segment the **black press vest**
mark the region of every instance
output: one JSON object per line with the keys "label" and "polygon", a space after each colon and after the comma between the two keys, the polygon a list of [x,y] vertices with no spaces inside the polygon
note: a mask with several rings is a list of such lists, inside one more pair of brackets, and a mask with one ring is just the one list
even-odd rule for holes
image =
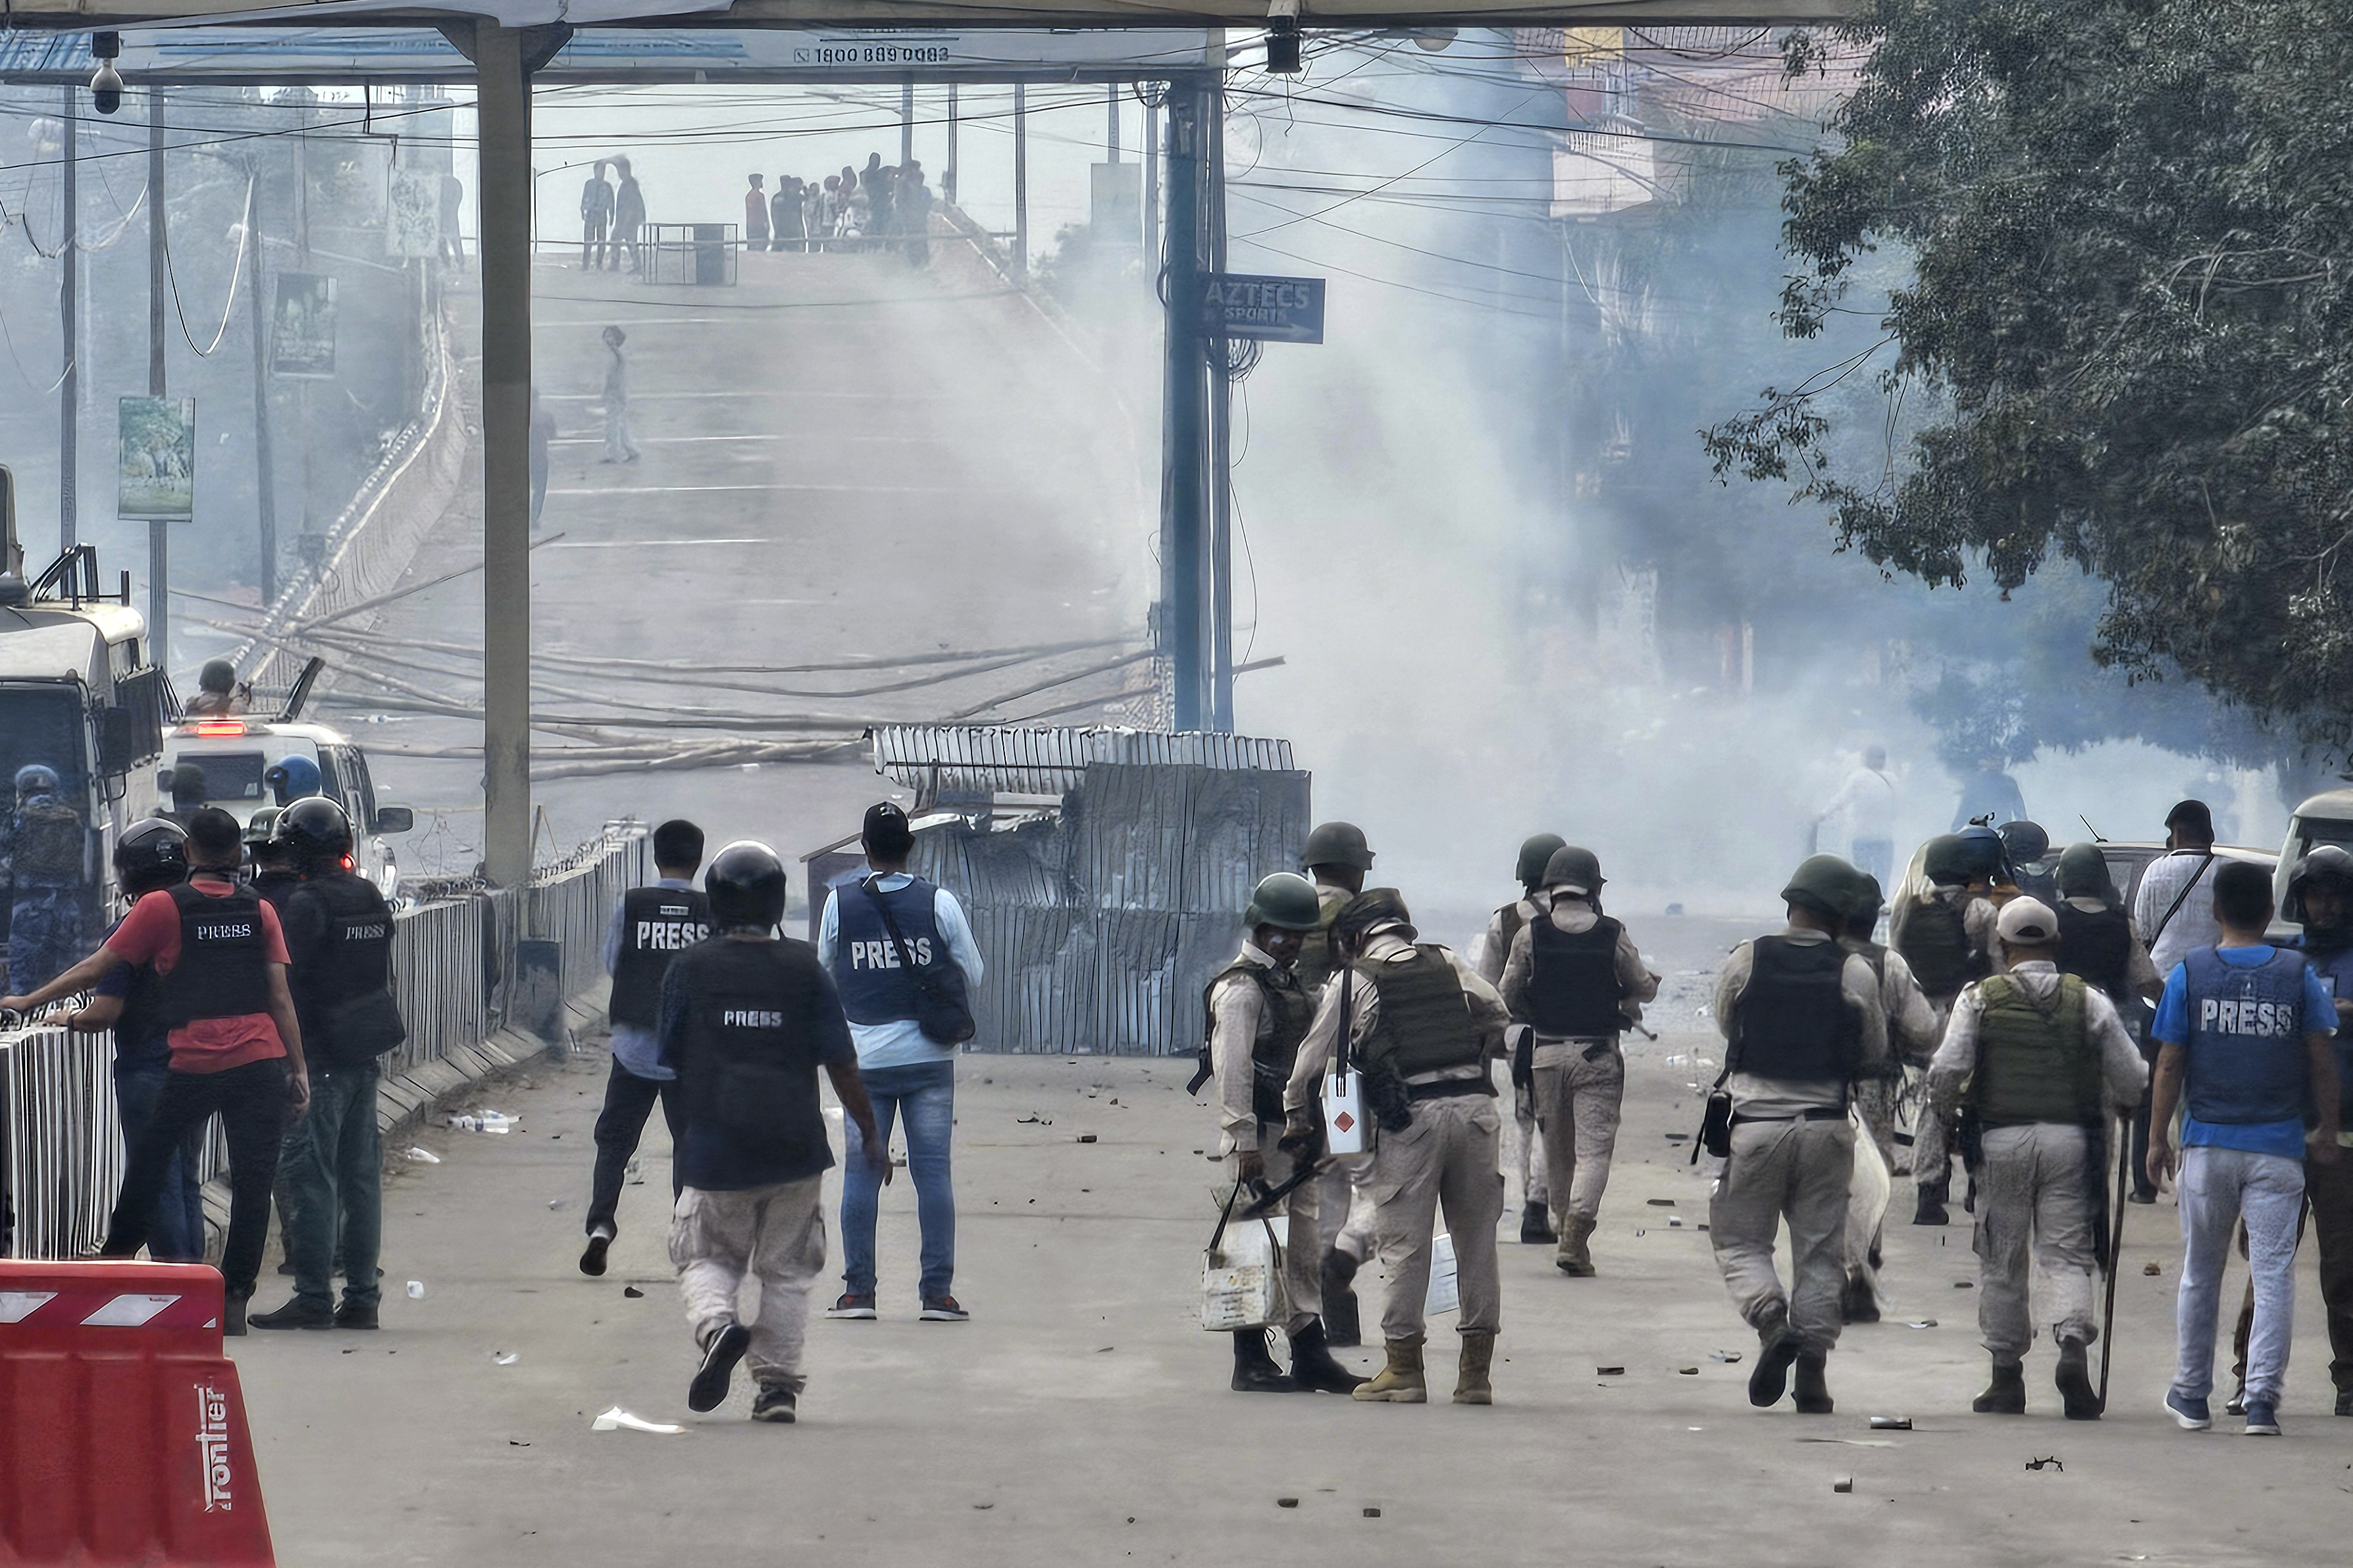
{"label": "black press vest", "polygon": [[1751,944],[1753,973],[1735,1003],[1739,1041],[1734,1070],[1763,1078],[1794,1080],[1838,1079],[1852,1076],[1857,1066],[1857,1027],[1842,991],[1842,972],[1850,954],[1836,942],[1800,943],[1775,934],[1757,938]]}
{"label": "black press vest", "polygon": [[166,1027],[177,1027],[203,1019],[235,1017],[268,1012],[270,996],[260,897],[241,885],[226,896],[211,896],[185,882],[167,890],[180,914],[181,951],[174,969],[161,980],[161,1012]]}
{"label": "black press vest", "polygon": [[1528,991],[1530,1020],[1540,1036],[1584,1039],[1615,1035],[1625,1026],[1620,1006],[1624,994],[1616,973],[1615,957],[1621,927],[1614,921],[1602,916],[1586,932],[1563,932],[1547,915],[1530,921],[1532,970]]}
{"label": "black press vest", "polygon": [[365,996],[391,994],[394,913],[374,884],[356,874],[336,870],[311,876],[290,895],[280,914],[283,919],[305,904],[318,907],[324,917],[325,941],[319,952],[294,965],[290,978],[307,1046],[316,1043],[322,1060],[375,1054],[353,1049],[353,1042],[334,1040],[343,1005]]}
{"label": "black press vest", "polygon": [[2063,973],[2077,975],[2115,1000],[2126,998],[2132,939],[2128,916],[2122,910],[2105,908],[2097,911],[2084,911],[2062,900],[2055,910],[2058,922],[2058,966]]}
{"label": "black press vest", "polygon": [[682,1088],[689,1126],[712,1127],[738,1151],[796,1160],[813,1159],[817,1169],[831,1162],[817,1083],[819,1043],[808,1026],[814,1009],[826,1001],[822,972],[808,944],[787,941],[750,942],[712,938],[679,955],[673,964],[688,1009],[672,1059]]}
{"label": "black press vest", "polygon": [[612,982],[608,1015],[612,1022],[649,1029],[658,1024],[659,988],[675,955],[712,935],[707,897],[695,889],[647,887],[634,889],[623,896],[619,951]]}

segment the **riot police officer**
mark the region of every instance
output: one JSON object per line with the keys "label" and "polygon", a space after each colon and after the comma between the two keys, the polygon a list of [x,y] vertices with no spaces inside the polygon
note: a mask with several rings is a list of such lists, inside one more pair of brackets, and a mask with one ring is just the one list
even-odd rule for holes
{"label": "riot police officer", "polygon": [[15,774],[15,809],[5,825],[7,829],[0,855],[11,884],[6,950],[10,986],[30,993],[75,963],[84,948],[83,913],[85,831],[79,816],[65,797],[58,772],[45,763],[22,766]]}
{"label": "riot police officer", "polygon": [[[401,1045],[406,1035],[392,992],[393,913],[374,883],[344,868],[353,840],[350,820],[338,804],[316,796],[298,799],[282,811],[273,835],[294,854],[304,878],[283,904],[292,992],[311,1065],[312,1104],[307,1137],[289,1152],[296,1163],[286,1177],[291,1205],[285,1224],[296,1279],[295,1296],[280,1310],[250,1318],[252,1327],[372,1330],[378,1326],[382,1158],[377,1121],[378,1058]],[[342,1302],[333,1300],[332,1273],[339,1233],[345,1281]]]}
{"label": "riot police officer", "polygon": [[[1277,1145],[1284,1123],[1283,1094],[1317,1005],[1317,994],[1301,984],[1294,966],[1303,933],[1316,928],[1321,918],[1314,887],[1300,875],[1283,872],[1261,879],[1243,917],[1248,934],[1237,957],[1213,977],[1203,994],[1209,1054],[1224,1151],[1244,1192],[1259,1183],[1284,1184],[1304,1162]],[[1284,1266],[1292,1317],[1286,1326],[1293,1363],[1287,1376],[1273,1363],[1262,1328],[1236,1332],[1231,1387],[1238,1392],[1352,1391],[1365,1381],[1333,1360],[1322,1319],[1318,1183],[1312,1178],[1293,1187],[1287,1197],[1288,1232]]]}
{"label": "riot police officer", "polygon": [[[1996,910],[1987,894],[2004,853],[2000,839],[1989,829],[1972,828],[1969,834],[1947,834],[1929,840],[1923,854],[1923,872],[1931,886],[1900,901],[1891,916],[1890,942],[1903,955],[1942,1024],[1962,989],[1993,972],[1998,947]],[[1913,1163],[1916,1196],[1915,1225],[1943,1226],[1949,1220],[1951,1130],[1939,1116],[1922,1115],[1916,1127]]]}
{"label": "riot police officer", "polygon": [[[1516,1137],[1512,1152],[1523,1200],[1520,1241],[1528,1245],[1554,1245],[1557,1238],[1550,1219],[1549,1173],[1538,1128],[1533,1074],[1533,1031],[1516,1016],[1509,1047]],[[1559,835],[1545,833],[1525,839],[1518,853],[1514,877],[1523,886],[1523,897],[1494,910],[1475,952],[1474,966],[1487,983],[1502,990],[1504,968],[1517,933],[1538,912],[1536,900],[1549,860],[1567,843]]]}
{"label": "riot police officer", "polygon": [[[1317,1202],[1323,1236],[1321,1296],[1331,1344],[1356,1346],[1362,1341],[1353,1279],[1371,1249],[1370,1206],[1358,1193],[1366,1160],[1354,1156],[1335,1160],[1323,1177]],[[1319,902],[1319,925],[1303,935],[1297,966],[1302,984],[1311,989],[1324,988],[1337,965],[1331,932],[1341,909],[1362,891],[1375,858],[1363,829],[1351,823],[1335,820],[1314,827],[1303,849],[1300,864],[1315,887]]]}
{"label": "riot police officer", "polygon": [[1388,1286],[1381,1317],[1387,1364],[1353,1395],[1367,1402],[1425,1403],[1425,1303],[1440,1209],[1455,1248],[1461,1340],[1456,1404],[1492,1405],[1491,1363],[1501,1314],[1495,1229],[1503,1210],[1503,1181],[1498,1165],[1500,1125],[1489,1068],[1509,1016],[1494,989],[1443,946],[1419,943],[1403,899],[1394,889],[1377,889],[1350,900],[1332,927],[1337,952],[1348,966],[1324,994],[1286,1089],[1286,1148],[1303,1152],[1322,1136],[1318,1080],[1343,1050],[1364,1076],[1366,1113],[1379,1127],[1363,1188],[1374,1202],[1373,1239]]}

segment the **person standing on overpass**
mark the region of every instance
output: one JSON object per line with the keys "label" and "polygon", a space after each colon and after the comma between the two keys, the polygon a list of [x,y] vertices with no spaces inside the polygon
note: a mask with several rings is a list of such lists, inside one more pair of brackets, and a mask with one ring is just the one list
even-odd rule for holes
{"label": "person standing on overpass", "polygon": [[769,200],[764,190],[764,175],[754,173],[748,175],[748,188],[744,198],[744,249],[748,251],[766,251],[771,232]]}
{"label": "person standing on overpass", "polygon": [[960,904],[952,893],[906,872],[914,840],[904,811],[887,800],[868,809],[860,835],[871,875],[834,892],[822,917],[817,952],[839,989],[882,1142],[879,1160],[864,1159],[870,1130],[847,1133],[841,1220],[845,1289],[827,1316],[848,1321],[877,1317],[876,1221],[892,1126],[903,1115],[910,1172],[916,1190],[921,1238],[920,1320],[961,1322],[970,1316],[953,1294],[956,1220],[950,1163],[955,1102],[955,1058],[959,1041],[931,1037],[919,1023],[918,985],[928,972],[955,971],[966,992],[985,975],[985,965]]}
{"label": "person standing on overpass", "polygon": [[675,1151],[683,1122],[675,1074],[661,1064],[656,1033],[661,984],[677,954],[712,935],[708,898],[691,886],[706,846],[703,831],[692,822],[675,818],[658,826],[651,837],[657,881],[625,894],[614,912],[604,943],[605,966],[613,978],[608,1006],[612,1062],[605,1099],[594,1132],[596,1152],[586,1225],[588,1239],[578,1267],[592,1278],[606,1273],[607,1250],[617,1234],[617,1207],[629,1161],[635,1156],[651,1110],[659,1100],[671,1140],[673,1199],[680,1185]]}
{"label": "person standing on overpass", "polygon": [[[788,1424],[797,1420],[808,1292],[826,1261],[821,1173],[833,1163],[816,1077],[823,1068],[870,1163],[887,1173],[887,1145],[878,1132],[837,992],[808,944],[776,935],[787,899],[785,868],[767,846],[747,841],[729,845],[714,858],[704,882],[717,934],[679,955],[662,979],[657,1034],[663,1065],[676,1073],[685,1117],[676,1156],[681,1186],[670,1233],[670,1251],[702,1360],[688,1391],[690,1409],[708,1413],[724,1401],[733,1367],[747,1356],[759,1388],[751,1414],[754,1420]],[[748,1329],[736,1319],[738,1297],[747,1273],[760,1280],[758,1318]]]}
{"label": "person standing on overpass", "polygon": [[615,195],[612,185],[604,178],[605,160],[597,160],[594,165],[591,176],[583,184],[579,212],[583,226],[582,270],[596,269],[604,264],[607,248],[607,234],[615,212]]}
{"label": "person standing on overpass", "polygon": [[276,910],[234,879],[242,854],[241,829],[234,817],[213,806],[191,812],[186,826],[190,881],[146,894],[98,951],[29,995],[0,998],[0,1011],[24,1012],[66,995],[85,992],[122,965],[150,964],[161,982],[160,1005],[167,1029],[170,1068],[160,1100],[139,1142],[132,1148],[101,1257],[132,1258],[147,1243],[172,1161],[185,1135],[217,1112],[225,1124],[230,1165],[231,1211],[221,1270],[226,1292],[224,1333],[244,1335],[247,1306],[256,1288],[284,1121],[307,1111],[310,1093],[299,1024],[287,977],[289,956]]}
{"label": "person standing on overpass", "polygon": [[619,326],[607,325],[600,336],[609,353],[603,388],[603,403],[606,424],[605,463],[635,462],[642,456],[630,436],[628,421],[630,393],[628,365],[622,350],[628,336]]}

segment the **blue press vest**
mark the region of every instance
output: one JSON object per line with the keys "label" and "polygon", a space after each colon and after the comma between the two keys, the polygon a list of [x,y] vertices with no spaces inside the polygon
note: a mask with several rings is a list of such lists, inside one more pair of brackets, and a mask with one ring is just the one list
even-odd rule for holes
{"label": "blue press vest", "polygon": [[[2323,952],[2306,951],[2305,954],[2313,971],[2327,984],[2335,998],[2353,998],[2353,945]],[[2340,1026],[2334,1039],[2339,1076],[2340,1117],[2353,1107],[2353,1030]],[[2347,1129],[2353,1130],[2353,1118],[2345,1121]]]}
{"label": "blue press vest", "polygon": [[2306,959],[2300,952],[2281,948],[2261,966],[2233,966],[2210,948],[2192,951],[2185,959],[2189,1020],[2188,1112],[2200,1121],[2228,1126],[2301,1121],[2306,1096],[2308,1071],[2303,1037]]}
{"label": "blue press vest", "polygon": [[[852,1024],[871,1025],[915,1020],[917,1013],[913,979],[866,888],[856,882],[841,885],[835,893],[837,931],[833,971],[845,1015]],[[918,878],[899,889],[881,893],[918,968],[954,963],[937,927],[934,911],[937,886]]]}

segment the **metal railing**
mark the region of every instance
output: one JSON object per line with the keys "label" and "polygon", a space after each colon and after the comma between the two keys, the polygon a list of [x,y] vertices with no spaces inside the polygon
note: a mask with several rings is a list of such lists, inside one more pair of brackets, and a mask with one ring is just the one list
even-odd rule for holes
{"label": "metal railing", "polygon": [[[517,936],[529,933],[562,943],[565,994],[575,996],[601,975],[605,924],[623,892],[646,880],[648,839],[641,824],[611,823],[595,840],[537,872],[523,896],[489,888],[446,896],[397,912],[394,980],[409,1038],[381,1064],[387,1074],[403,1074],[487,1039],[502,1023]],[[0,1215],[13,1215],[13,1227],[0,1220],[0,1256],[69,1259],[93,1252],[101,1241],[125,1162],[113,1089],[111,1035],[79,1035],[54,1027],[0,1031]],[[225,1142],[216,1121],[208,1128],[198,1179],[209,1180],[226,1169]]]}

